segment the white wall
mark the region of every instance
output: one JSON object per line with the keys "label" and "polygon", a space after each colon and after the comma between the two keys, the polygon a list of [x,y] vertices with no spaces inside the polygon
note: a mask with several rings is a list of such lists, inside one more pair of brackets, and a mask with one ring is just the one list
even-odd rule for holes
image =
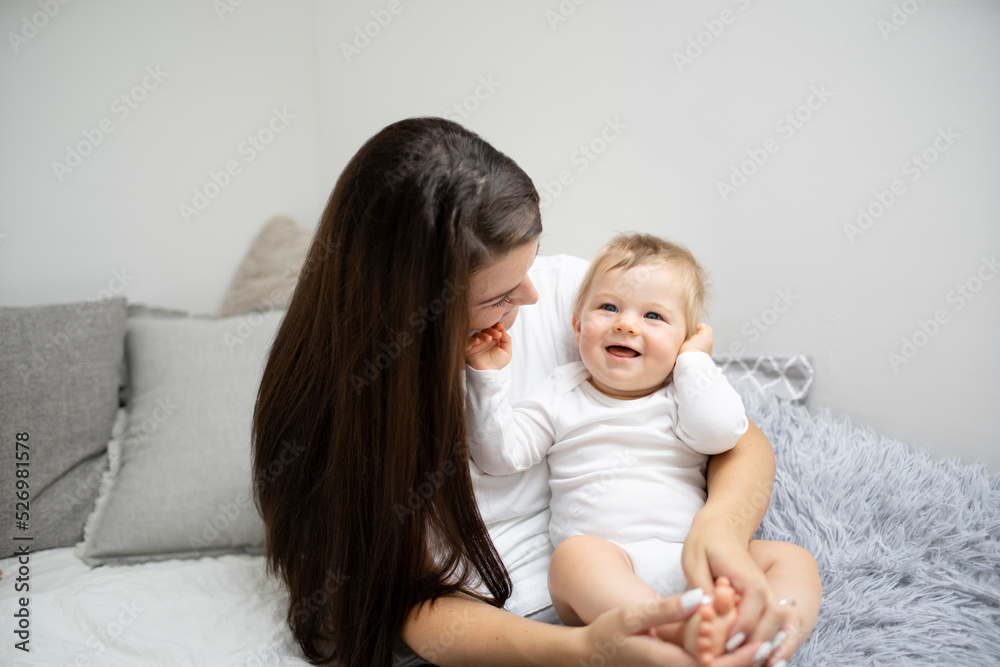
{"label": "white wall", "polygon": [[[643,229],[684,242],[703,260],[715,279],[710,321],[716,332],[716,351],[814,355],[817,374],[810,406],[827,408],[937,454],[1000,466],[994,435],[1000,428],[1000,356],[993,336],[1000,323],[1000,284],[992,264],[1000,246],[1000,129],[1000,6],[988,0],[763,3],[745,0],[681,3],[606,0],[490,3],[395,0],[266,2],[262,0],[204,2],[148,3],[105,0],[64,5],[25,43],[0,45],[0,173],[0,304],[19,305],[86,299],[117,283],[113,272],[127,270],[126,296],[135,301],[214,312],[245,247],[267,217],[282,212],[313,226],[342,167],[365,139],[389,122],[415,115],[449,115],[481,134],[522,164],[545,195],[543,250],[589,256],[614,230]],[[61,181],[52,165],[106,117],[115,129]],[[179,210],[231,160],[240,171],[189,223]],[[41,9],[37,0],[0,4],[0,29],[17,34]],[[168,73],[124,119],[111,104],[143,81],[148,66]],[[276,107],[295,116],[252,161],[240,144],[269,125]],[[879,198],[887,203],[880,215],[858,227],[858,207],[879,211]],[[730,181],[741,165],[749,177]],[[913,160],[926,152],[926,171]]]}
{"label": "white wall", "polygon": [[[283,211],[307,221],[314,218],[328,185],[320,183],[315,54],[311,33],[313,9],[309,1],[247,4],[219,17],[210,2],[134,2],[110,0],[50,4],[59,11],[48,19],[38,3],[23,0],[0,3],[0,75],[4,92],[0,98],[0,188],[0,304],[13,305],[81,300],[127,283],[124,292],[131,300],[213,312],[250,240],[268,216]],[[282,129],[258,152],[246,138],[269,128],[275,110],[295,116],[274,124]],[[194,189],[206,189],[216,198],[203,201],[204,210],[184,218],[180,204],[194,207]],[[82,143],[82,152],[97,144],[78,164],[66,152]],[[43,24],[34,32],[24,27],[25,20]],[[23,32],[33,36],[24,42],[9,37]],[[235,175],[224,174],[231,161]]]}

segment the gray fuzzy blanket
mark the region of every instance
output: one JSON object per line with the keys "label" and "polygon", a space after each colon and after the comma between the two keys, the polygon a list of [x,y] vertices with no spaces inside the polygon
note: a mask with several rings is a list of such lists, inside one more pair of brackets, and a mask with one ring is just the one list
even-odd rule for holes
{"label": "gray fuzzy blanket", "polygon": [[1000,475],[990,475],[983,466],[935,459],[842,418],[834,419],[826,409],[814,413],[792,403],[764,397],[757,390],[739,387],[749,415],[773,443],[778,464],[772,502],[756,538],[793,542],[809,550],[817,558],[825,591],[816,630],[792,660],[792,666],[833,665],[944,665],[967,666],[1000,665]]}

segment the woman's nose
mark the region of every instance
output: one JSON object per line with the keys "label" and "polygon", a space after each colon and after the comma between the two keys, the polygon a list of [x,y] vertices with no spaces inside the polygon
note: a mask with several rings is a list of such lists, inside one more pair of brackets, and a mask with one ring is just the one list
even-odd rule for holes
{"label": "woman's nose", "polygon": [[528,305],[535,304],[538,300],[538,292],[529,278],[526,275],[524,280],[514,294],[512,294],[512,299],[516,305]]}

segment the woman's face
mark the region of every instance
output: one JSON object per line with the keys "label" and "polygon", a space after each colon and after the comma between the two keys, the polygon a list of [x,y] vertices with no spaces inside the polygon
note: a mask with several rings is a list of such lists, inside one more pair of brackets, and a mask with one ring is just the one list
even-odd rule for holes
{"label": "woman's face", "polygon": [[520,305],[529,305],[537,302],[538,294],[526,273],[534,261],[538,247],[538,241],[534,240],[514,249],[502,258],[485,266],[471,276],[470,280],[468,306],[470,311],[470,322],[473,332],[488,328],[501,321],[508,328],[514,323]]}

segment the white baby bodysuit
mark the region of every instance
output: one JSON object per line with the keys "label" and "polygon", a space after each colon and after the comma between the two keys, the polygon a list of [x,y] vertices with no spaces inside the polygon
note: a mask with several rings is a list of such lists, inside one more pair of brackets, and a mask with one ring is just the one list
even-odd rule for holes
{"label": "white baby bodysuit", "polygon": [[680,569],[680,551],[695,514],[705,504],[705,472],[708,456],[731,449],[749,426],[742,401],[709,357],[703,352],[686,352],[678,356],[671,382],[648,396],[629,400],[615,399],[600,392],[588,381],[590,374],[581,361],[561,366],[514,408],[509,405],[510,367],[497,371],[477,371],[467,366],[469,437],[471,457],[484,472],[493,475],[507,475],[528,469],[547,458],[550,471],[551,506],[550,537],[554,546],[572,535],[593,535],[614,541],[628,552],[639,577],[667,596],[687,587]]}

